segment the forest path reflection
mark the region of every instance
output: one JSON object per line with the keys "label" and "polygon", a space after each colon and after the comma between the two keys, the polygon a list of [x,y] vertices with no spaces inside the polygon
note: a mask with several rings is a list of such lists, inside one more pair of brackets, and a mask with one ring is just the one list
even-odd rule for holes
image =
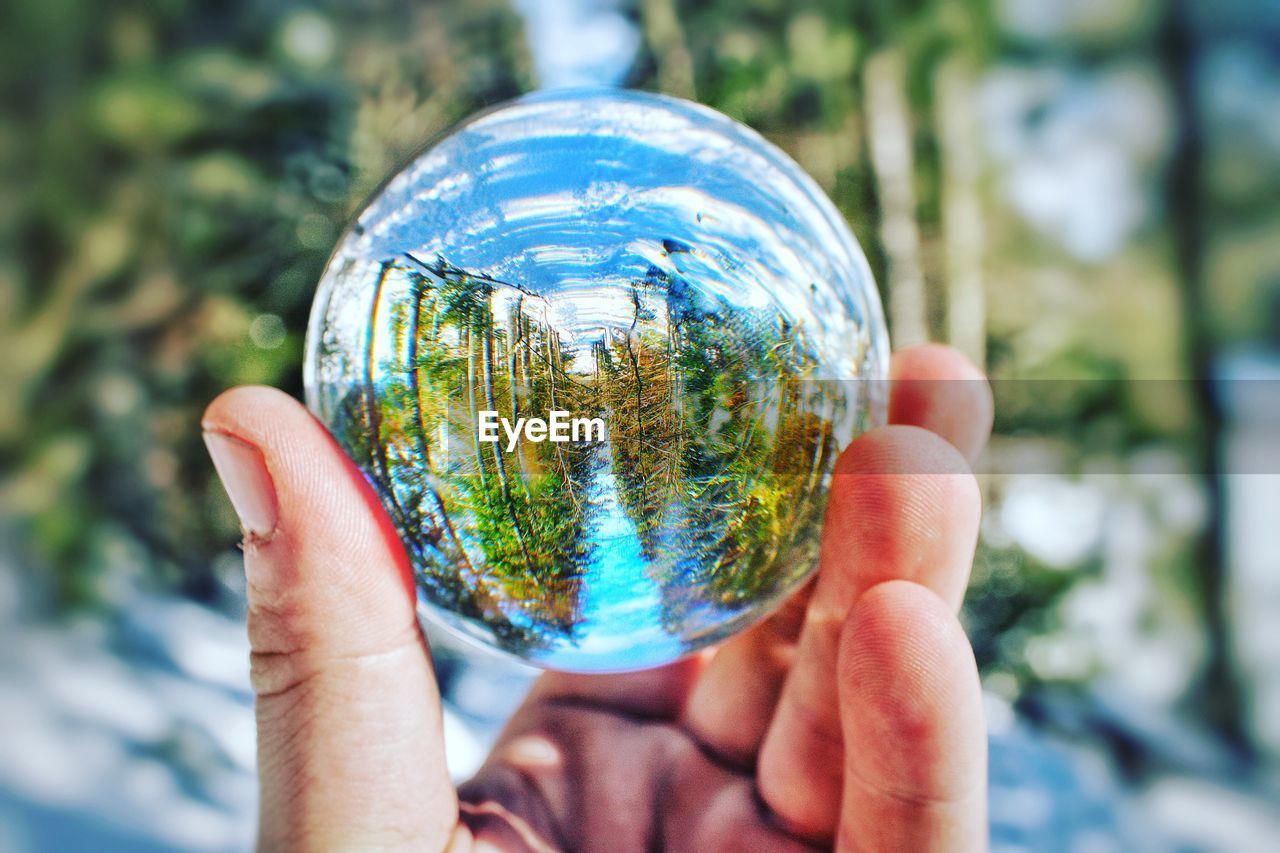
{"label": "forest path reflection", "polygon": [[[678,657],[685,644],[662,628],[664,605],[660,586],[651,576],[636,527],[623,504],[615,471],[611,440],[596,445],[591,462],[594,475],[587,493],[591,519],[587,535],[588,552],[593,555],[582,577],[582,629],[574,653],[575,666],[590,665],[591,658],[598,656],[603,665],[616,669],[621,659],[631,669]],[[628,661],[624,650],[629,647],[644,651],[644,657]],[[591,630],[607,621],[608,631]]]}

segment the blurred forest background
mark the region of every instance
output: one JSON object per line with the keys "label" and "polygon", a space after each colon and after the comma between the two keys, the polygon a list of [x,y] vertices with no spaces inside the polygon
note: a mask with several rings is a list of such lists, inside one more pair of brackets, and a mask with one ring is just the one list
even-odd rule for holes
{"label": "blurred forest background", "polygon": [[[1030,725],[1058,740],[1082,767],[1115,779],[1151,823],[1189,847],[1256,849],[1280,826],[1265,802],[1280,797],[1280,469],[1255,463],[1274,431],[1257,424],[1261,382],[1280,378],[1280,21],[1268,0],[982,0],[525,2],[89,2],[9,3],[0,38],[0,729],[0,849],[80,843],[138,849],[234,847],[248,839],[252,820],[252,728],[240,630],[243,585],[234,518],[201,446],[198,425],[203,406],[226,386],[261,381],[300,395],[300,355],[314,286],[340,231],[378,184],[434,135],[479,109],[575,74],[696,99],[754,127],[791,154],[833,198],[870,255],[897,347],[931,338],[956,344],[991,371],[998,396],[997,436],[982,468],[988,510],[966,617],[984,673],[993,731]],[[469,676],[446,654],[470,694],[453,720],[455,770],[474,760],[486,709],[502,706],[499,677]],[[997,785],[992,812],[1016,847],[1020,823],[1054,810],[1030,788],[1002,799]]]}

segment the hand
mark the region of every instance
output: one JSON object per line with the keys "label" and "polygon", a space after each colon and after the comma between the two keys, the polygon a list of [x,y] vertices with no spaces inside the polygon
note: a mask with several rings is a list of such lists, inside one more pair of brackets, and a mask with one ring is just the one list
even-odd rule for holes
{"label": "hand", "polygon": [[293,398],[266,388],[238,388],[218,397],[205,414],[206,440],[245,528],[245,555],[261,782],[260,844],[266,848],[366,849],[791,850],[834,844],[842,850],[976,850],[986,846],[986,736],[974,656],[956,617],[970,569],[980,513],[979,492],[967,464],[985,442],[993,418],[990,394],[978,371],[951,349],[926,345],[896,355],[890,425],[861,436],[840,456],[833,479],[818,577],[776,614],[713,651],[655,670],[609,677],[548,673],[539,680],[476,778],[455,792],[445,766],[439,694],[415,615],[412,576],[403,550],[373,491],[320,425]]}

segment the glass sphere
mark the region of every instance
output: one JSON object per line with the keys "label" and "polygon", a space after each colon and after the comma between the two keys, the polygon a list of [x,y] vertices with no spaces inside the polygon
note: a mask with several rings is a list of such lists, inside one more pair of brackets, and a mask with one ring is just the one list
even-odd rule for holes
{"label": "glass sphere", "polygon": [[432,144],[375,196],[340,242],[319,285],[308,336],[305,376],[308,404],[372,482],[414,565],[422,612],[463,635],[541,666],[578,671],[620,671],[659,665],[731,635],[771,612],[815,570],[825,498],[835,456],[857,433],[883,420],[887,340],[876,289],[862,252],[834,206],[792,160],[753,131],[708,108],[667,97],[615,89],[538,93],[478,115]]}

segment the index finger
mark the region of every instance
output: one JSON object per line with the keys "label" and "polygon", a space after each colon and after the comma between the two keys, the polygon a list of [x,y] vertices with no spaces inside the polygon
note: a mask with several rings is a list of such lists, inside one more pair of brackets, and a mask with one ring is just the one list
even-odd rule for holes
{"label": "index finger", "polygon": [[972,466],[990,436],[994,413],[991,388],[982,371],[957,350],[940,344],[924,344],[895,353],[890,370],[892,383],[889,412],[889,423],[922,427],[945,439],[963,454]]}

